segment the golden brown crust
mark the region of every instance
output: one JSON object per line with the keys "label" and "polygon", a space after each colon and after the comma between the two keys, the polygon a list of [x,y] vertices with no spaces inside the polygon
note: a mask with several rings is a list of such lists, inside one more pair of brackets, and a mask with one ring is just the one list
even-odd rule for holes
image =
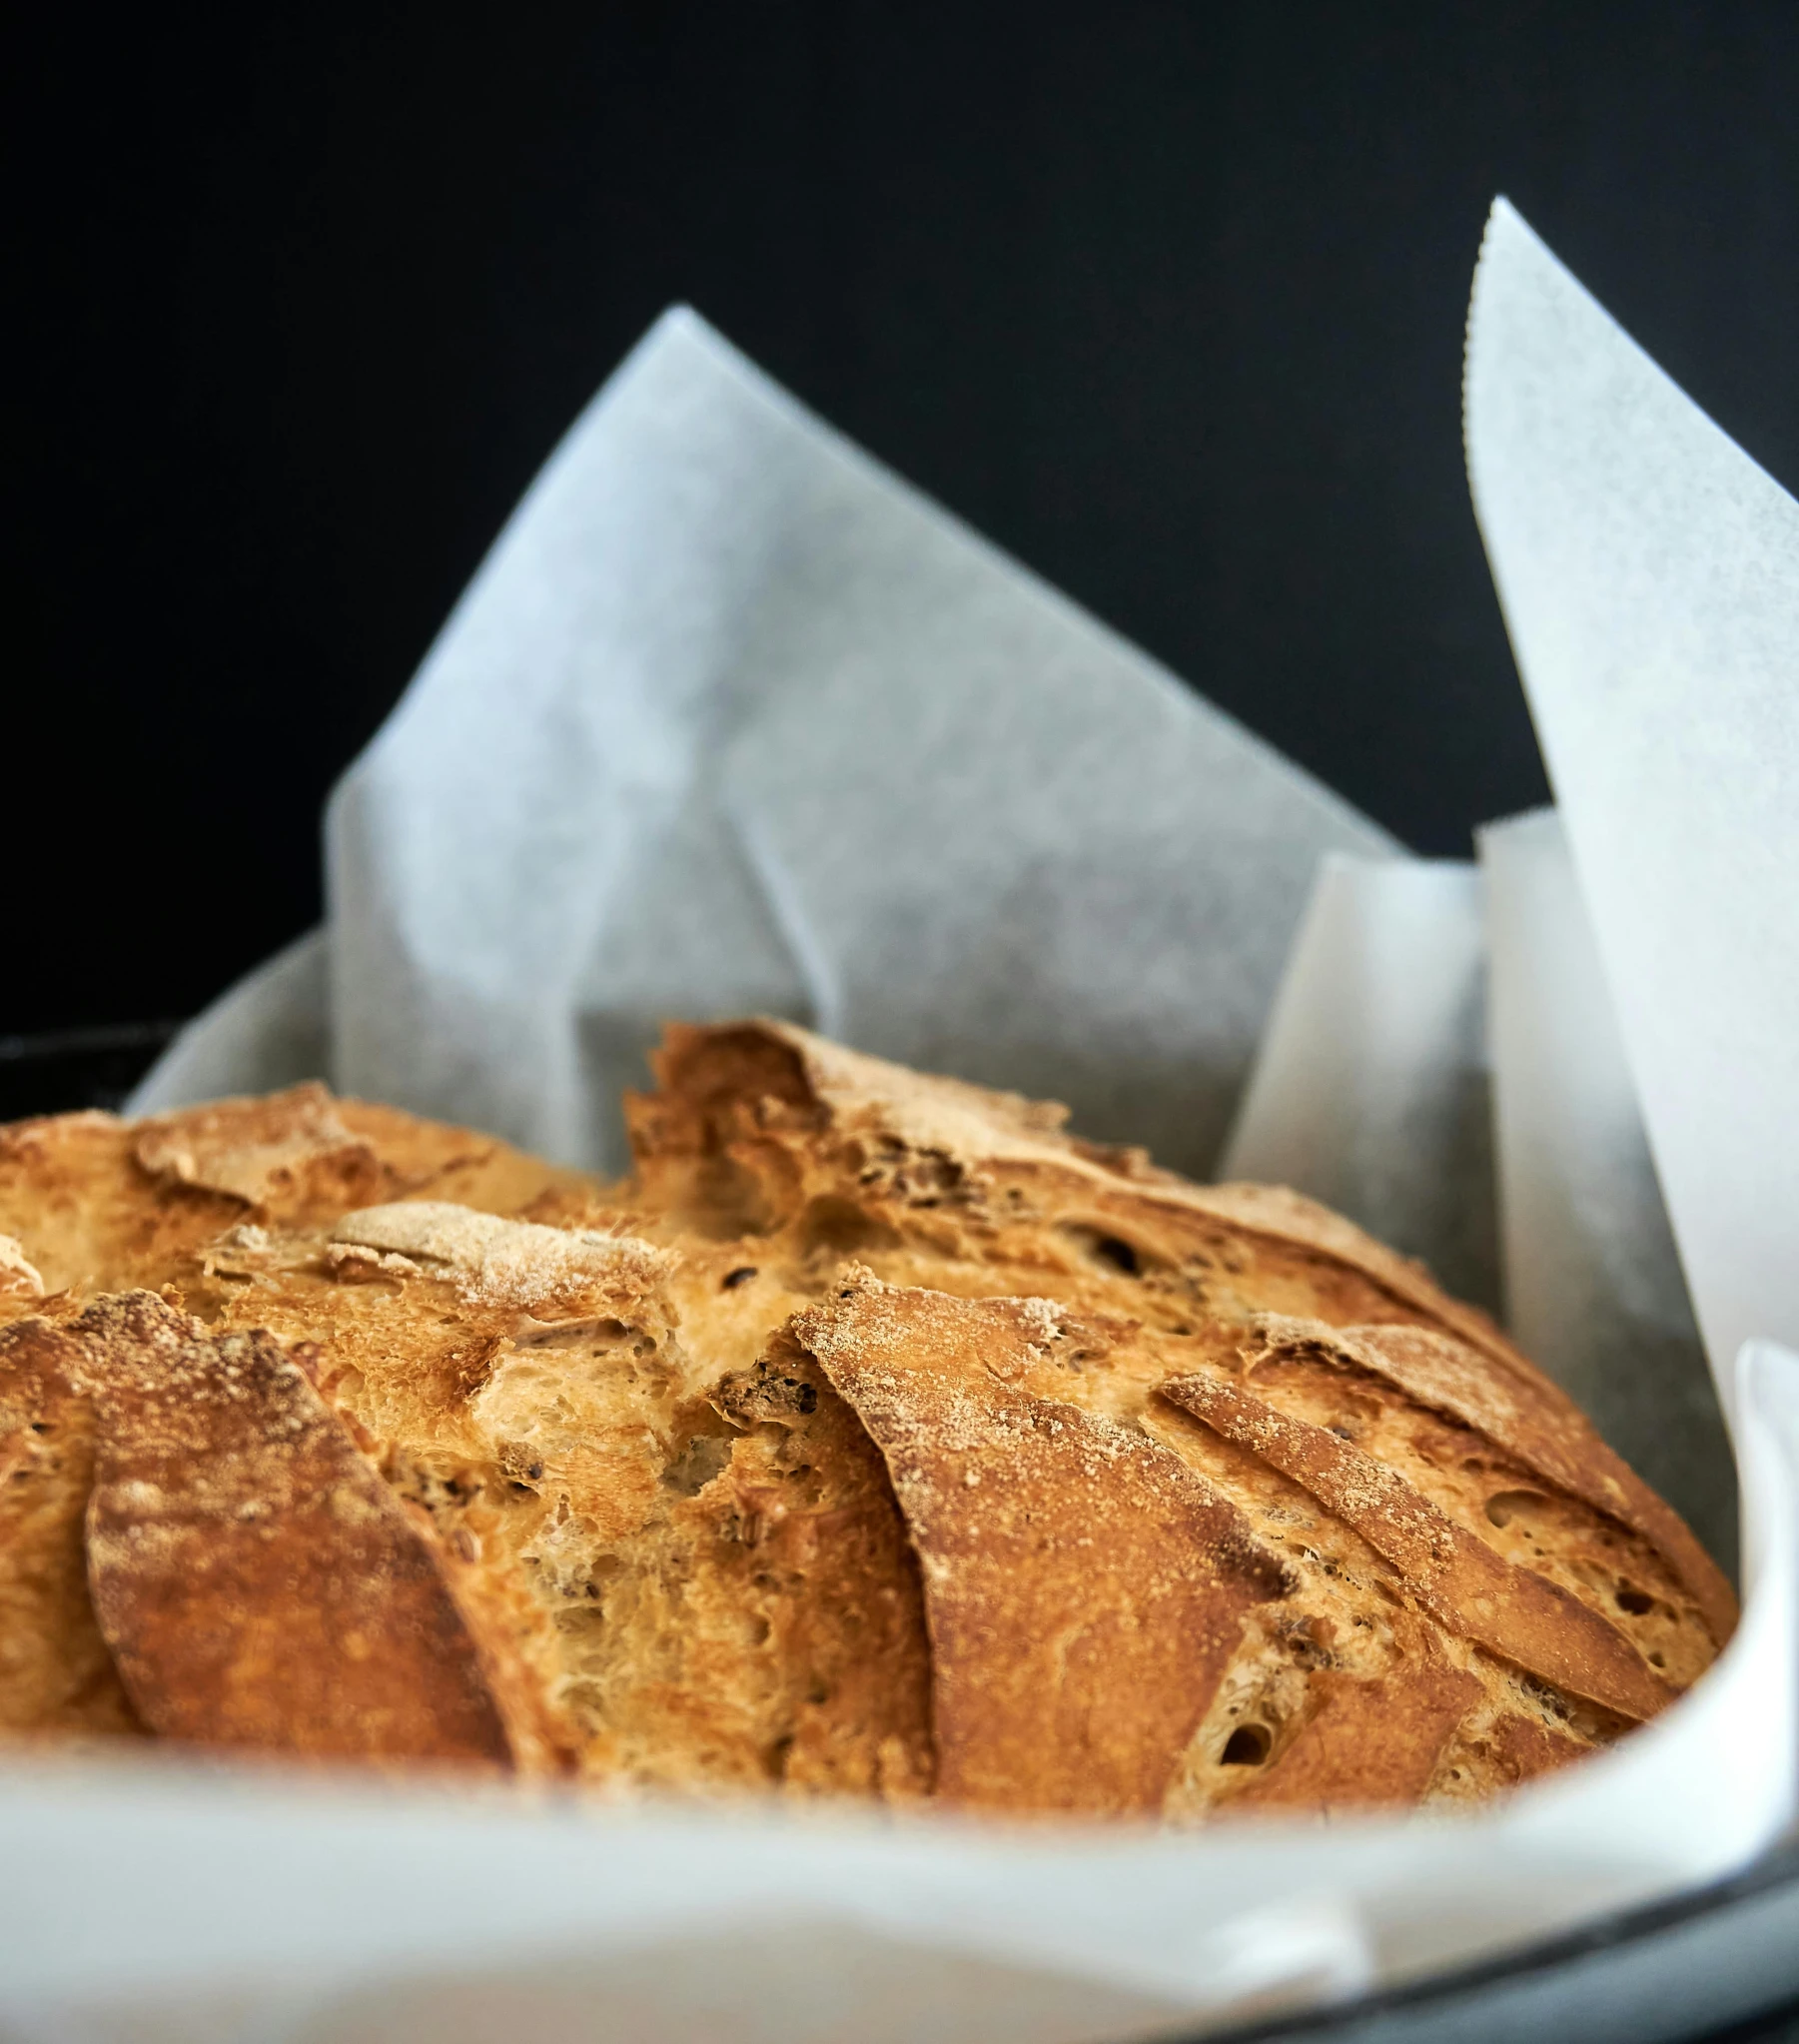
{"label": "golden brown crust", "polygon": [[94,1611],[86,1568],[85,1512],[93,1481],[96,1421],[90,1399],[76,1387],[80,1358],[67,1332],[34,1317],[0,1330],[0,1726],[6,1733],[135,1734],[143,1730],[114,1666]]}
{"label": "golden brown crust", "polygon": [[[880,1451],[816,1362],[784,1331],[753,1368],[725,1376],[707,1402],[740,1434],[723,1445],[718,1471],[677,1513],[676,1529],[693,1543],[688,1581],[698,1596],[701,1622],[728,1614],[762,1639],[711,1662],[715,1695],[736,1693],[750,1703],[768,1776],[797,1794],[850,1790],[902,1802],[932,1791],[936,1768],[931,1705],[931,1657],[919,1570]],[[654,1723],[646,1727],[651,1747],[664,1739]]]}
{"label": "golden brown crust", "polygon": [[1476,1677],[1428,1656],[1383,1675],[1363,1679],[1326,1668],[1314,1673],[1308,1686],[1308,1716],[1271,1766],[1259,1771],[1230,1802],[1230,1809],[1276,1809],[1322,1813],[1356,1807],[1403,1807],[1419,1803],[1457,1726],[1486,1693]]}
{"label": "golden brown crust", "polygon": [[222,1101],[133,1124],[100,1112],[47,1117],[0,1127],[0,1228],[39,1282],[22,1284],[17,1266],[0,1271],[0,1320],[36,1310],[37,1298],[67,1293],[75,1303],[133,1287],[196,1286],[203,1250],[234,1228],[326,1225],[349,1209],[410,1196],[437,1197],[503,1214],[551,1194],[591,1189],[591,1181],[528,1157],[491,1138],[355,1100],[337,1099],[311,1083],[267,1098]]}
{"label": "golden brown crust", "polygon": [[1635,1532],[1661,1554],[1698,1606],[1717,1646],[1729,1638],[1737,1619],[1736,1600],[1728,1582],[1677,1515],[1608,1448],[1573,1402],[1548,1382],[1492,1373],[1481,1355],[1438,1330],[1387,1325],[1334,1330],[1319,1323],[1268,1316],[1257,1324],[1258,1346],[1244,1351],[1247,1376],[1273,1357],[1305,1351],[1336,1358],[1383,1379],[1421,1406],[1436,1410],[1478,1433],[1525,1470]]}
{"label": "golden brown crust", "polygon": [[909,1070],[844,1048],[787,1022],[761,1018],[713,1025],[670,1025],[652,1064],[663,1089],[657,1097],[627,1096],[627,1113],[641,1167],[653,1185],[657,1162],[680,1154],[742,1165],[732,1147],[774,1152],[790,1128],[817,1139],[828,1135],[855,1155],[864,1185],[931,1203],[954,1204],[971,1190],[1007,1177],[1061,1182],[1063,1196],[1084,1191],[1106,1210],[1225,1224],[1231,1233],[1340,1268],[1411,1314],[1447,1329],[1530,1383],[1547,1383],[1484,1315],[1441,1292],[1421,1266],[1397,1255],[1332,1211],[1283,1187],[1234,1184],[1199,1186],[1150,1165],[1143,1152],[1086,1143],[1065,1133],[1066,1108]]}
{"label": "golden brown crust", "polygon": [[324,1394],[353,1423],[393,1489],[428,1514],[445,1547],[473,1557],[460,1597],[482,1594],[480,1635],[504,1637],[545,1700],[554,1733],[589,1778],[666,1787],[768,1787],[910,1796],[930,1785],[928,1661],[915,1569],[877,1452],[822,1378],[805,1386],[804,1408],[779,1394],[785,1373],[755,1369],[768,1329],[698,1368],[679,1335],[664,1285],[674,1259],[618,1231],[617,1219],[587,1201],[563,1230],[422,1201],[353,1213],[323,1232],[270,1232],[216,1249],[211,1310],[225,1327],[267,1327],[293,1345],[316,1345]]}
{"label": "golden brown crust", "polygon": [[1326,1430],[1292,1418],[1218,1379],[1199,1373],[1165,1383],[1161,1394],[1234,1443],[1249,1449],[1318,1499],[1399,1571],[1418,1600],[1442,1625],[1575,1695],[1638,1721],[1653,1715],[1673,1698],[1623,1634],[1560,1586],[1505,1559],[1438,1511],[1395,1473]]}
{"label": "golden brown crust", "polygon": [[510,1764],[514,1753],[476,1646],[448,1582],[445,1561],[323,1405],[301,1368],[263,1335],[208,1338],[155,1297],[144,1292],[101,1300],[68,1329],[85,1388],[100,1411],[93,1491],[87,1507],[88,1571],[100,1627],[139,1715],[156,1733],[186,1742],[276,1748],[314,1757],[409,1757]]}
{"label": "golden brown crust", "polygon": [[[1067,1339],[1016,1388],[1066,1398],[1160,1440],[1248,1514],[1262,1538],[1293,1556],[1303,1581],[1276,1626],[1256,1618],[1169,1791],[1173,1814],[1237,1806],[1253,1783],[1312,1780],[1307,1808],[1479,1795],[1515,1777],[1519,1733],[1501,1755],[1493,1727],[1509,1717],[1539,1733],[1530,1767],[1603,1743],[1701,1671],[1733,1622],[1728,1588],[1675,1517],[1617,1464],[1563,1397],[1487,1321],[1340,1218],[1277,1187],[1190,1187],[1133,1152],[1106,1151],[1065,1136],[1058,1109],[900,1070],[774,1023],[671,1029],[658,1065],[661,1091],[627,1105],[640,1172],[627,1197],[642,1233],[683,1248],[672,1286],[690,1345],[734,1348],[755,1335],[722,1287],[737,1273],[766,1313],[827,1295],[838,1260],[855,1254],[886,1282],[963,1296],[1053,1294]],[[1399,1527],[1414,1509],[1462,1559],[1451,1581],[1508,1587],[1495,1623],[1464,1630],[1480,1611],[1439,1605],[1443,1583],[1416,1584],[1339,1515],[1261,1460],[1154,1399],[1158,1384],[1199,1370],[1279,1417],[1365,1442],[1365,1456],[1391,1473]],[[1332,1784],[1306,1752],[1380,1697],[1403,1750]],[[1573,1679],[1570,1691],[1475,1643],[1484,1629]],[[1235,1727],[1267,1742],[1266,1768],[1223,1763]],[[1270,1338],[1280,1316],[1323,1337],[1309,1346]],[[1445,1722],[1465,1677],[1478,1683],[1479,1705]],[[1620,1707],[1584,1700],[1597,1687]]]}
{"label": "golden brown crust", "polygon": [[139,1124],[133,1149],[137,1163],[152,1177],[229,1195],[258,1210],[331,1200],[339,1206],[364,1204],[377,1195],[383,1169],[372,1145],[356,1137],[343,1122],[331,1093],[319,1082],[309,1082],[266,1097],[228,1099],[160,1115]]}
{"label": "golden brown crust", "polygon": [[[670,1031],[657,1096],[630,1104],[639,1175],[611,1192],[472,1135],[309,1087],[131,1125],[83,1115],[0,1130],[0,1448],[26,1475],[0,1498],[0,1618],[17,1611],[23,1651],[0,1655],[0,1724],[136,1726],[81,1575],[82,1516],[99,1466],[92,1541],[103,1606],[148,1714],[174,1733],[335,1750],[330,1698],[272,1675],[282,1647],[384,1608],[450,1686],[414,1724],[372,1688],[365,1751],[460,1752],[622,1784],[947,1797],[990,1806],[1154,1810],[1179,1823],[1238,1808],[1322,1811],[1468,1799],[1600,1747],[1702,1671],[1733,1617],[1728,1591],[1682,1527],[1491,1327],[1344,1221],[1275,1188],[1192,1188],[1146,1159],[1067,1137],[1059,1108],[902,1071],[775,1023]],[[210,1661],[172,1614],[210,1598],[229,1617]],[[363,1544],[319,1501],[332,1488],[377,1531]],[[172,1301],[91,1304],[95,1294],[144,1284]],[[190,1569],[145,1559],[146,1527]]]}
{"label": "golden brown crust", "polygon": [[[872,1402],[842,1384],[882,1447],[892,1452],[880,1404],[913,1385],[915,1371],[948,1372],[958,1401],[1004,1398],[1007,1419],[1023,1413],[1054,1425],[1069,1442],[1148,1438],[1171,1454],[1224,1511],[1228,1533],[1209,1532],[1214,1553],[1261,1550],[1281,1590],[1236,1609],[1237,1641],[1199,1684],[1195,1727],[1172,1757],[1159,1746],[1163,1813],[1179,1823],[1242,1807],[1345,1810],[1478,1794],[1505,1781],[1485,1729],[1498,1715],[1520,1715],[1560,1748],[1592,1751],[1626,1722],[1493,1655],[1438,1616],[1436,1604],[1344,1518],[1265,1462],[1154,1395],[1169,1378],[1168,1342],[1122,1320],[1104,1326],[1041,1299],[974,1301],[891,1287],[877,1295],[894,1328],[880,1350]],[[928,1480],[919,1513],[894,1461],[896,1491],[925,1567],[927,1607],[945,1578],[928,1541],[971,1524],[966,1412],[947,1417],[929,1398],[904,1430]],[[1134,1494],[1105,1462],[1049,1521],[1053,1530],[1111,1528],[1110,1513],[1129,1512]],[[1043,1673],[990,1627],[980,1635],[1012,1672],[993,1679],[975,1662],[976,1721],[1014,1700],[1009,1685]],[[932,1650],[942,1788],[951,1793],[943,1637],[932,1609]],[[835,1285],[826,1304],[798,1317],[787,1340],[820,1352],[819,1323],[853,1310]],[[1056,1745],[1034,1724],[1038,1737],[995,1737],[1000,1766]],[[1004,1568],[1005,1542],[976,1540],[976,1570],[991,1561],[1010,1596],[1021,1570]],[[1070,1792],[1047,1765],[1039,1767],[1021,1801]],[[1383,1744],[1362,1740],[1360,1767],[1348,1727],[1381,1725]],[[1051,1593],[1079,1571],[1050,1572]],[[866,1351],[852,1320],[842,1338]],[[1035,1637],[1055,1628],[1040,1621],[1020,1628]],[[1417,1410],[1391,1394],[1397,1416]],[[871,1289],[865,1277],[848,1288],[859,1297]],[[1034,1482],[1031,1503],[1054,1489]],[[949,1550],[967,1564],[966,1539]]]}
{"label": "golden brown crust", "polygon": [[[633,1240],[559,1231],[434,1201],[361,1210],[319,1231],[257,1231],[252,1241],[226,1240],[208,1254],[208,1310],[220,1328],[269,1331],[309,1358],[327,1403],[348,1421],[392,1490],[431,1522],[444,1551],[464,1560],[455,1588],[491,1666],[520,1670],[517,1686],[537,1700],[533,1764],[548,1766],[581,1743],[566,1706],[576,1622],[595,1615],[584,1556],[635,1532],[658,1505],[659,1429],[669,1422],[668,1317],[656,1285],[662,1258]],[[512,1737],[519,1742],[523,1712],[504,1685]]]}
{"label": "golden brown crust", "polygon": [[747,1216],[772,1240],[770,1262],[792,1274],[792,1243],[819,1232],[890,1279],[974,1293],[1045,1291],[1084,1310],[1127,1311],[1177,1336],[1232,1322],[1263,1331],[1286,1319],[1332,1326],[1337,1353],[1487,1436],[1513,1460],[1650,1542],[1699,1609],[1716,1647],[1729,1638],[1737,1610],[1728,1583],[1678,1517],[1608,1450],[1568,1397],[1513,1349],[1483,1315],[1441,1294],[1424,1273],[1328,1210],[1279,1187],[1190,1185],[1131,1151],[1104,1151],[1062,1133],[1062,1109],[915,1073],[840,1048],[784,1022],[671,1027],[657,1065],[663,1092],[628,1104],[648,1208],[715,1234]]}
{"label": "golden brown crust", "polygon": [[605,1303],[620,1293],[633,1297],[660,1284],[672,1260],[633,1238],[593,1231],[552,1228],[539,1223],[481,1213],[451,1202],[411,1201],[350,1212],[334,1227],[328,1257],[336,1261],[344,1251],[374,1250],[376,1267],[404,1277],[424,1268],[446,1276],[464,1300],[479,1305],[551,1314],[542,1326],[564,1325],[570,1314]]}
{"label": "golden brown crust", "polygon": [[1208,1187],[1184,1187],[1181,1203],[1235,1224],[1249,1236],[1306,1250],[1365,1278],[1410,1312],[1449,1331],[1527,1384],[1554,1392],[1552,1383],[1509,1342],[1487,1315],[1440,1290],[1421,1263],[1402,1257],[1332,1210],[1285,1187],[1228,1182]]}
{"label": "golden brown crust", "polygon": [[1282,1565],[1254,1541],[1243,1516],[1155,1443],[1077,1407],[1012,1391],[1044,1326],[1031,1301],[966,1302],[923,1291],[890,1289],[861,1272],[792,1326],[793,1340],[817,1360],[881,1449],[922,1569],[930,1636],[939,1793],[953,1800],[998,1807],[1125,1812],[1158,1809],[1173,1770],[1241,1637],[1244,1612],[1286,1591]]}
{"label": "golden brown crust", "polygon": [[1583,1756],[1587,1749],[1580,1743],[1521,1716],[1506,1713],[1495,1721],[1489,1743],[1499,1780],[1504,1786],[1513,1786],[1568,1765]]}

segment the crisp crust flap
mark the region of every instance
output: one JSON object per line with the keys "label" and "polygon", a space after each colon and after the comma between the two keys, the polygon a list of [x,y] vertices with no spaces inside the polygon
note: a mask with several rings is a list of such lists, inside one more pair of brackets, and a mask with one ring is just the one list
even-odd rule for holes
{"label": "crisp crust flap", "polygon": [[939,1792],[950,1799],[1001,1807],[1153,1811],[1241,1636],[1245,1612],[1287,1590],[1281,1562],[1257,1545],[1243,1517],[1157,1444],[1076,1408],[1009,1389],[1043,1330],[1042,1301],[969,1301],[921,1290],[889,1288],[860,1272],[829,1303],[795,1318],[790,1334],[817,1361],[882,1451],[921,1566],[931,1646]]}
{"label": "crisp crust flap", "polygon": [[1309,1716],[1275,1760],[1223,1808],[1331,1810],[1360,1806],[1413,1806],[1423,1797],[1444,1748],[1469,1710],[1485,1699],[1485,1689],[1476,1677],[1438,1661],[1424,1660],[1369,1680],[1329,1669],[1314,1671],[1308,1682]]}
{"label": "crisp crust flap", "polygon": [[347,1212],[424,1193],[496,1214],[520,1213],[542,1201],[584,1213],[595,1189],[591,1180],[516,1152],[496,1139],[354,1099],[338,1099],[311,1082],[271,1096],[213,1102],[132,1123],[89,1112],[0,1126],[0,1233],[17,1241],[16,1256],[0,1245],[0,1321],[28,1312],[35,1296],[70,1292],[80,1304],[100,1295],[174,1284],[190,1295],[207,1279],[195,1269],[224,1232],[248,1224],[285,1229],[327,1227]]}
{"label": "crisp crust flap", "polygon": [[545,1312],[566,1311],[580,1301],[629,1301],[667,1277],[674,1259],[633,1237],[563,1229],[489,1214],[449,1202],[409,1201],[350,1212],[333,1228],[332,1243],[342,1248],[361,1248],[405,1260],[397,1269],[407,1273],[422,1267],[450,1281],[467,1303]]}
{"label": "crisp crust flap", "polygon": [[347,1128],[328,1089],[315,1080],[268,1096],[225,1099],[151,1118],[138,1125],[134,1150],[139,1165],[153,1177],[230,1195],[258,1208],[291,1196],[322,1168],[347,1184],[372,1189],[381,1183],[381,1168],[372,1146]]}
{"label": "crisp crust flap", "polygon": [[101,1417],[94,1488],[88,1507],[88,1562],[96,1612],[134,1705],[157,1733],[187,1742],[280,1748],[313,1756],[395,1756],[510,1763],[508,1734],[439,1555],[293,1361],[265,1334],[209,1338],[149,1293],[101,1299],[70,1328]]}
{"label": "crisp crust flap", "polygon": [[150,1118],[125,1130],[136,1166],[165,1188],[204,1191],[242,1201],[267,1219],[316,1220],[431,1187],[444,1197],[508,1212],[554,1187],[571,1192],[591,1190],[591,1180],[518,1153],[491,1137],[373,1103],[337,1097],[315,1080],[266,1096],[223,1099]]}
{"label": "crisp crust flap", "polygon": [[1161,1394],[1304,1488],[1351,1528],[1403,1575],[1420,1605],[1447,1628],[1575,1695],[1634,1720],[1647,1720],[1673,1699],[1673,1691],[1655,1677],[1628,1638],[1559,1585],[1509,1562],[1445,1516],[1395,1473],[1326,1430],[1278,1412],[1254,1397],[1203,1374],[1165,1383]]}
{"label": "crisp crust flap", "polygon": [[14,1731],[141,1732],[100,1631],[90,1596],[84,1558],[84,1514],[92,1483],[95,1449],[95,1417],[88,1397],[75,1386],[80,1354],[64,1329],[34,1317],[0,1330],[0,1725]]}
{"label": "crisp crust flap", "polygon": [[1570,1764],[1586,1755],[1590,1749],[1573,1739],[1514,1713],[1503,1713],[1497,1718],[1487,1742],[1498,1776],[1505,1785],[1513,1785]]}
{"label": "crisp crust flap", "polygon": [[1730,1585],[1684,1523],[1604,1442],[1568,1396],[1546,1381],[1493,1373],[1484,1356],[1452,1337],[1431,1329],[1386,1325],[1334,1329],[1323,1323],[1269,1315],[1255,1327],[1259,1344],[1245,1350],[1246,1374],[1278,1356],[1305,1352],[1342,1360],[1384,1380],[1420,1405],[1435,1409],[1484,1436],[1526,1470],[1635,1532],[1657,1549],[1697,1604],[1716,1645],[1722,1646],[1734,1628],[1738,1608]]}
{"label": "crisp crust flap", "polygon": [[[754,1112],[766,1101],[846,1136],[887,1135],[977,1181],[999,1166],[1046,1174],[1155,1209],[1205,1216],[1245,1234],[1305,1251],[1358,1273],[1406,1308],[1446,1328],[1530,1385],[1549,1383],[1484,1314],[1441,1292],[1422,1265],[1400,1256],[1333,1211],[1284,1187],[1243,1184],[1200,1186],[1152,1165],[1142,1151],[1091,1144],[1065,1133],[1066,1107],[905,1068],[846,1048],[788,1022],[753,1018],[707,1025],[671,1024],[651,1061],[667,1101],[684,1103],[705,1123],[734,1101]],[[655,1104],[629,1095],[634,1140],[651,1150],[675,1125],[649,1111]]]}

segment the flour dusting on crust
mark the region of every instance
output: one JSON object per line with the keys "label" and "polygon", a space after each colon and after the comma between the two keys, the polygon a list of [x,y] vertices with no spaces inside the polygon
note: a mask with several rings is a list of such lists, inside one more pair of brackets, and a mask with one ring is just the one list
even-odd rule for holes
{"label": "flour dusting on crust", "polygon": [[530,1308],[597,1287],[651,1284],[670,1264],[667,1255],[634,1238],[570,1231],[487,1214],[454,1204],[423,1201],[368,1208],[346,1215],[332,1233],[338,1247],[367,1250],[443,1267],[461,1293],[482,1303]]}

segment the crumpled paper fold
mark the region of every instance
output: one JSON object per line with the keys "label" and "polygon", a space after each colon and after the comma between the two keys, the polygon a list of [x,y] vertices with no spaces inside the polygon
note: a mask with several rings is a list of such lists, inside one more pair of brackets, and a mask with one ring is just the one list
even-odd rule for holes
{"label": "crumpled paper fold", "polygon": [[[333,796],[327,832],[330,1075],[341,1088],[486,1128],[560,1160],[615,1171],[625,1162],[617,1104],[666,1018],[772,1012],[905,1062],[1070,1102],[1078,1127],[1155,1145],[1168,1162],[1205,1175],[1214,1162],[1321,852],[1396,850],[1375,825],[809,415],[691,312],[662,319],[574,425],[518,508],[393,715]],[[265,985],[180,1044],[144,1100],[217,1090],[213,1041],[289,991]]]}

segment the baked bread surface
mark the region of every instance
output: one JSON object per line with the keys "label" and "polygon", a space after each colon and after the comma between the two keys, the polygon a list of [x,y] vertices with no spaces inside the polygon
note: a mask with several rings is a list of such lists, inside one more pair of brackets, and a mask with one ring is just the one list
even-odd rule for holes
{"label": "baked bread surface", "polygon": [[129,1124],[83,1114],[0,1130],[0,1723],[19,1734],[124,1732],[360,1758],[463,1760],[632,1788],[777,1790],[1200,1819],[1238,1807],[1308,1811],[1469,1801],[1582,1756],[1655,1713],[1708,1666],[1735,1621],[1730,1589],[1682,1524],[1491,1324],[1340,1218],[1277,1188],[1199,1186],[1063,1133],[1061,1109],[887,1066],[780,1023],[670,1029],[652,1093],[626,1102],[638,1168],[609,1189],[472,1135],[308,1088]]}

